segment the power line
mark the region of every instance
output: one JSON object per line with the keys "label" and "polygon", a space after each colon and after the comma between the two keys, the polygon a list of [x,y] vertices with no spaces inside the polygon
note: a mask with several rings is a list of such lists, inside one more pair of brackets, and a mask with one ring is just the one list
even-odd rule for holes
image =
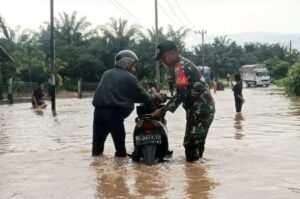
{"label": "power line", "polygon": [[164,6],[160,6],[162,5],[158,2],[158,4],[160,8],[165,14],[169,19],[171,21],[175,24],[178,25],[178,23],[167,13],[163,7]]}
{"label": "power line", "polygon": [[170,0],[167,0],[167,3],[170,9],[171,9],[174,14],[174,15],[181,24],[183,24],[183,26],[185,26],[185,22],[184,24],[183,21],[177,16],[175,11],[171,5],[169,1]]}
{"label": "power line", "polygon": [[177,0],[175,0],[175,2],[177,5],[177,6],[180,10],[182,14],[189,24],[195,29],[196,29],[196,28],[186,15],[182,9],[180,5]]}
{"label": "power line", "polygon": [[201,53],[202,51],[202,66],[204,71],[204,36],[207,32],[207,31],[202,29],[201,31],[195,31],[196,34],[201,34],[202,38]]}
{"label": "power line", "polygon": [[127,14],[128,12],[128,16],[129,15],[137,21],[142,24],[142,22],[136,17],[128,10],[117,0],[114,0],[114,2],[118,4]]}
{"label": "power line", "polygon": [[120,11],[125,15],[123,16],[128,16],[126,17],[130,16],[121,8],[114,2],[114,0],[109,1]]}

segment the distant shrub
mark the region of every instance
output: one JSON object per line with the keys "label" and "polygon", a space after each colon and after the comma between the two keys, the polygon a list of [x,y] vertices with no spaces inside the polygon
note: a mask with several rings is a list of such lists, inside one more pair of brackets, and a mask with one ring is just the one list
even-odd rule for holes
{"label": "distant shrub", "polygon": [[300,62],[297,62],[289,69],[287,77],[282,81],[284,81],[284,85],[287,93],[290,95],[296,96],[300,96]]}

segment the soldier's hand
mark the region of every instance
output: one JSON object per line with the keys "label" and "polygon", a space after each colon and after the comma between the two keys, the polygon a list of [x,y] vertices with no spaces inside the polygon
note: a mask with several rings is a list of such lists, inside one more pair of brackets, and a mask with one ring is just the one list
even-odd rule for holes
{"label": "soldier's hand", "polygon": [[166,93],[161,93],[162,96],[164,100],[164,103],[166,101],[168,96],[167,95]]}
{"label": "soldier's hand", "polygon": [[160,103],[164,103],[167,99],[167,94],[163,93],[156,93],[156,100]]}
{"label": "soldier's hand", "polygon": [[166,102],[168,97],[166,93],[160,93],[163,99],[162,103],[165,103]]}

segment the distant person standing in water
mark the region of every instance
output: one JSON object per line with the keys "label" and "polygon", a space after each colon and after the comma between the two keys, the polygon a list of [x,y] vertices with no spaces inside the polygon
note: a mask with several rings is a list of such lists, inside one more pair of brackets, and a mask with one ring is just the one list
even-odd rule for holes
{"label": "distant person standing in water", "polygon": [[47,105],[46,104],[44,101],[44,86],[42,82],[39,82],[38,84],[38,88],[36,88],[33,92],[32,98],[32,102],[33,108],[38,108],[38,107],[42,108],[46,108]]}
{"label": "distant person standing in water", "polygon": [[235,104],[236,110],[237,113],[241,113],[242,109],[242,106],[245,101],[245,98],[244,100],[242,92],[243,86],[243,85],[242,81],[241,76],[240,74],[237,74],[234,76],[236,84],[234,85],[232,89],[234,93]]}
{"label": "distant person standing in water", "polygon": [[217,78],[214,78],[213,83],[213,93],[216,94],[218,89],[218,85],[217,80],[218,82]]}
{"label": "distant person standing in water", "polygon": [[226,76],[227,80],[227,84],[229,88],[230,85],[230,75],[231,74],[227,73],[227,78]]}

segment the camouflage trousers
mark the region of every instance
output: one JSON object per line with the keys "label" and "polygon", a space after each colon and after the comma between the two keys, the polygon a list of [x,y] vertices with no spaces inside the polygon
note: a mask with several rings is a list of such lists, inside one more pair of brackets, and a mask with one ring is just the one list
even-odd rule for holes
{"label": "camouflage trousers", "polygon": [[215,109],[214,105],[214,101],[210,94],[211,93],[203,93],[203,91],[201,96],[197,91],[193,90],[191,97],[189,97],[187,103],[184,103],[184,107],[186,111],[186,128],[184,140],[184,144],[186,156],[187,161],[194,161],[202,158],[205,146],[205,142],[208,132],[210,126],[214,118]]}

